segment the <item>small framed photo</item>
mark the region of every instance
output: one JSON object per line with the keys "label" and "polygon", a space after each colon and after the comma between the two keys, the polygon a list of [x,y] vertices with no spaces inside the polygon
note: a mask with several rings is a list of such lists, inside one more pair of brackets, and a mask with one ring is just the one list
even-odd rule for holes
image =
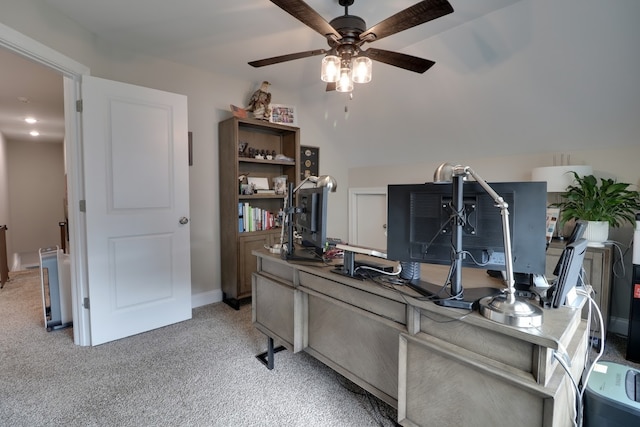
{"label": "small framed photo", "polygon": [[271,114],[270,122],[280,124],[293,126],[297,126],[297,117],[296,110],[295,106],[284,105],[280,104],[271,104],[272,111]]}

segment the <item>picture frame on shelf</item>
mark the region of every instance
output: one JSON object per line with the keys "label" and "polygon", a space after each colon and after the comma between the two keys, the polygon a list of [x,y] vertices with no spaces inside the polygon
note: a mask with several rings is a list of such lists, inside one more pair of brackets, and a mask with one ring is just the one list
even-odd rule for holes
{"label": "picture frame on shelf", "polygon": [[267,178],[265,177],[247,177],[248,184],[255,190],[268,190],[269,188],[269,182]]}
{"label": "picture frame on shelf", "polygon": [[297,126],[297,114],[295,106],[280,104],[270,104],[271,110],[270,122],[273,123],[286,125],[293,126]]}

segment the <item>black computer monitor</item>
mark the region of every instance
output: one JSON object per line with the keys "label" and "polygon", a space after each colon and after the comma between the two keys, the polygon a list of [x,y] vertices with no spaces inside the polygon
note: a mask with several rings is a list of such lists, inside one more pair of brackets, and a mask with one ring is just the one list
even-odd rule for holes
{"label": "black computer monitor", "polygon": [[[506,270],[501,210],[497,207],[492,197],[476,182],[465,182],[463,188],[463,206],[457,207],[452,199],[453,184],[440,184],[430,183],[422,184],[388,185],[387,258],[399,261],[452,265],[456,254],[453,232],[458,220],[462,226],[462,266],[467,267],[500,270]],[[546,226],[546,207],[547,201],[546,182],[504,182],[489,184],[508,204],[513,266],[514,273],[545,274]]]}
{"label": "black computer monitor", "polygon": [[[295,225],[296,230],[300,234],[305,251],[315,256],[318,260],[322,260],[322,257],[326,248],[327,240],[327,206],[329,190],[327,187],[316,187],[312,188],[300,188],[296,194]],[[301,251],[297,251],[295,255],[300,255]]]}

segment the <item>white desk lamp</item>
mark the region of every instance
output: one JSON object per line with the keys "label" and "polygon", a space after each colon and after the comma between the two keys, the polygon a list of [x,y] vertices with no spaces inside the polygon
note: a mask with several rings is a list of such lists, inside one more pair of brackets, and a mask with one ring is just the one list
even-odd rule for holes
{"label": "white desk lamp", "polygon": [[[434,183],[454,182],[453,189],[454,196],[452,200],[461,206],[462,193],[461,189],[463,181],[469,176],[473,177],[478,184],[492,197],[501,212],[502,218],[503,239],[505,252],[506,280],[507,288],[499,295],[482,298],[479,302],[480,312],[483,316],[500,323],[520,327],[538,327],[542,325],[542,310],[538,307],[531,304],[526,300],[515,296],[515,282],[513,270],[513,262],[508,215],[508,204],[479,176],[470,167],[458,165],[454,166],[448,163],[443,163],[436,170],[434,174]],[[462,225],[458,220],[456,244],[456,255],[455,259],[457,275],[461,274],[462,260],[459,255],[462,251]],[[459,291],[462,290],[458,281]],[[456,184],[460,186],[456,191]]]}
{"label": "white desk lamp", "polygon": [[[293,204],[293,195],[305,184],[309,182],[314,183],[316,187],[327,187],[330,192],[335,192],[337,189],[337,182],[331,175],[323,175],[319,176],[308,176],[293,189],[293,183],[289,183],[287,194],[284,200],[284,222],[286,223],[282,225],[280,241],[280,251],[282,259],[288,259],[292,257],[294,252],[293,242],[294,238],[293,233],[293,214],[296,213]],[[285,247],[284,243],[284,238],[285,224],[287,230],[287,243]]]}

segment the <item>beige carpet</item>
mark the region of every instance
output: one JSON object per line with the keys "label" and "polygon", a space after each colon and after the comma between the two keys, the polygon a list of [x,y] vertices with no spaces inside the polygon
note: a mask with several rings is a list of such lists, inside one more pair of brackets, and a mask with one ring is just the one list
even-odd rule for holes
{"label": "beige carpet", "polygon": [[2,324],[0,335],[0,426],[332,426],[392,426],[397,415],[396,411],[306,354],[293,354],[287,351],[276,354],[275,370],[268,371],[254,356],[266,349],[266,337],[252,327],[250,306],[243,306],[238,312],[221,303],[195,309],[192,320],[96,347],[78,347],[73,344],[71,328],[47,333],[44,327],[39,271],[12,272],[11,279],[0,292],[0,313]]}

